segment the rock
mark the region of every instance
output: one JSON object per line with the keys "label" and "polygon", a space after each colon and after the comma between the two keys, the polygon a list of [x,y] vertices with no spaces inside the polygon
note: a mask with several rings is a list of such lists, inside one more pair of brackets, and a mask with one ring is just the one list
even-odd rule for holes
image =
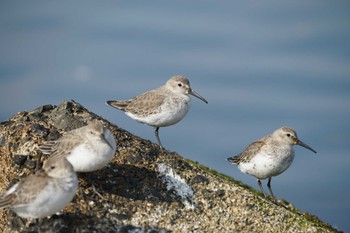
{"label": "rock", "polygon": [[[65,132],[86,125],[87,121],[95,118],[102,119],[117,140],[118,148],[115,158],[107,167],[96,172],[79,174],[79,188],[72,202],[60,213],[41,221],[41,232],[184,232],[250,232],[254,231],[265,232],[337,232],[332,227],[310,214],[305,214],[294,208],[289,208],[292,204],[278,206],[265,199],[258,193],[232,179],[182,157],[176,153],[160,149],[157,145],[133,135],[115,125],[111,124],[74,101],[65,101],[57,106],[48,104],[29,112],[21,112],[0,124],[0,162],[4,172],[0,173],[0,187],[3,192],[15,181],[19,180],[24,175],[33,172],[36,162],[42,163],[47,157],[39,156],[38,145],[45,141],[59,138]],[[35,221],[20,218],[8,210],[2,210],[0,217],[0,232],[37,232],[37,227]],[[94,189],[104,197],[97,196]]]}
{"label": "rock", "polygon": [[49,105],[45,105],[37,108],[38,109],[33,110],[33,112],[43,113],[48,111],[52,110],[55,106],[48,104]]}
{"label": "rock", "polygon": [[2,132],[0,132],[0,147],[1,147],[5,146],[5,142],[4,133]]}
{"label": "rock", "polygon": [[14,155],[13,158],[13,163],[18,166],[20,167],[24,165],[27,160],[28,156],[22,155]]}
{"label": "rock", "polygon": [[202,175],[198,175],[194,177],[191,181],[191,185],[198,184],[198,183],[205,184],[206,184],[206,185],[210,183],[210,180],[206,177]]}

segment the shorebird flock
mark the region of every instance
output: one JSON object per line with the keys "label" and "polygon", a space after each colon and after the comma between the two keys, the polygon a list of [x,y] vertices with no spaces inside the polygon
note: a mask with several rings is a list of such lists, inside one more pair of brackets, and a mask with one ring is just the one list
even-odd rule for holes
{"label": "shorebird flock", "polygon": [[[5,193],[0,196],[0,208],[9,208],[19,216],[24,218],[39,219],[52,215],[65,208],[73,198],[78,187],[78,181],[76,172],[93,172],[103,168],[111,162],[116,153],[117,147],[116,140],[109,129],[103,126],[99,119],[89,121],[86,126],[68,132],[56,141],[48,141],[39,146],[40,151],[49,157],[44,162],[43,167],[20,181],[8,189]],[[177,75],[170,78],[164,85],[136,96],[127,100],[110,100],[106,102],[109,106],[122,111],[131,118],[143,124],[154,127],[156,137],[159,147],[163,149],[159,134],[159,128],[176,124],[184,118],[189,110],[191,101],[190,94],[207,104],[209,103],[206,99],[193,90],[188,79],[184,76]],[[294,158],[294,145],[299,145],[315,153],[317,152],[299,139],[294,129],[287,127],[282,127],[261,139],[251,143],[240,154],[227,159],[230,163],[238,165],[239,170],[256,178],[261,192],[267,197],[260,180],[268,179],[267,186],[273,199],[276,200],[271,187],[271,178],[279,175],[289,168]]]}

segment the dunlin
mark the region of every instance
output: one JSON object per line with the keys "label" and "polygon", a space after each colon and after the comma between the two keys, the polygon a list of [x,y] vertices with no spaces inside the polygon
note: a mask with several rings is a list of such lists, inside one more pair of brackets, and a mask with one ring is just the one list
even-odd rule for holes
{"label": "dunlin", "polygon": [[20,217],[35,219],[47,217],[63,209],[73,198],[78,186],[78,180],[71,164],[64,158],[57,158],[44,162],[43,168],[39,170],[34,174],[30,175],[10,188],[6,193],[1,196],[0,201],[0,208],[4,208],[8,207]]}
{"label": "dunlin", "polygon": [[272,192],[271,183],[272,176],[276,176],[284,172],[292,164],[294,157],[294,152],[293,145],[299,145],[308,149],[315,153],[317,152],[297,138],[297,133],[291,128],[287,127],[283,127],[279,129],[259,140],[252,143],[239,155],[228,158],[227,160],[233,164],[237,164],[239,169],[244,173],[249,174],[257,178],[258,184],[262,193],[266,196],[261,184],[261,179],[268,179],[267,185],[269,189],[271,196],[276,199]]}
{"label": "dunlin", "polygon": [[107,104],[113,107],[123,111],[131,118],[141,123],[155,127],[155,134],[159,145],[162,149],[162,146],[159,135],[159,128],[169,126],[177,123],[183,119],[189,110],[190,104],[190,95],[194,96],[208,104],[207,100],[191,89],[189,80],[184,76],[177,75],[170,78],[165,85],[150,91],[146,92],[128,100],[114,101],[107,101]]}
{"label": "dunlin", "polygon": [[98,170],[104,167],[112,160],[116,150],[116,142],[109,129],[103,126],[101,122],[95,119],[88,123],[88,125],[82,127],[68,132],[56,141],[48,141],[44,144],[39,146],[40,150],[45,154],[47,154],[51,157],[65,157],[72,164],[75,171],[78,172],[90,172]]}

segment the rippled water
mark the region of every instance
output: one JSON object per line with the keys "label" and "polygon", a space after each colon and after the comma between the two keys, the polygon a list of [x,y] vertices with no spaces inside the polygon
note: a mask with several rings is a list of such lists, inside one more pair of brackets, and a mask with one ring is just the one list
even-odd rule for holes
{"label": "rippled water", "polygon": [[281,2],[277,1],[254,2],[250,1],[235,2],[229,1],[176,1],[172,2],[112,1],[101,2],[89,1],[60,2],[34,1],[27,2],[3,1],[0,5],[0,120],[4,120],[19,111],[30,110],[44,104],[57,104],[66,99],[73,99],[103,117],[135,134],[156,142],[152,128],[139,124],[104,104],[107,99],[124,99],[161,85],[172,75],[183,74],[188,76],[194,89],[209,101],[208,106],[194,97],[191,111],[184,120],[175,126],[160,129],[160,134],[165,147],[244,182],[258,189],[255,178],[243,174],[234,166],[225,161],[226,157],[240,153],[249,143],[285,125],[295,128],[301,140],[318,151],[316,155],[300,147],[296,147],[296,157],[292,166],[283,174],[273,179],[272,183],[276,197],[287,199],[301,209],[317,215],[334,226],[346,231],[350,230],[348,218],[350,207],[349,197],[350,187],[349,177],[350,121],[350,26],[349,2],[308,1]]}

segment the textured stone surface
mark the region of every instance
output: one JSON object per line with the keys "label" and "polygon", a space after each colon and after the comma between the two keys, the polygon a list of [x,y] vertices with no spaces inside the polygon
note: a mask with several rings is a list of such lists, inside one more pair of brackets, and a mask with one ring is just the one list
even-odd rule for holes
{"label": "textured stone surface", "polygon": [[[335,232],[329,225],[320,221],[315,216],[295,210],[288,202],[283,206],[278,206],[265,199],[258,193],[231,179],[190,161],[173,152],[160,150],[157,145],[130,134],[126,131],[104,120],[104,123],[117,139],[118,148],[115,158],[107,167],[99,171],[91,173],[79,174],[80,186],[73,201],[60,214],[41,220],[41,232]],[[0,161],[2,170],[0,176],[0,193],[4,192],[9,186],[31,172],[46,159],[38,150],[38,145],[47,140],[57,139],[66,131],[85,125],[88,119],[100,117],[73,101],[65,101],[58,106],[46,105],[29,112],[21,112],[0,124]],[[37,226],[35,221],[19,218],[8,209],[0,210],[0,232],[37,232]],[[91,183],[103,197],[97,196]],[[172,171],[166,175],[163,171]],[[160,175],[160,166],[163,170]]]}

